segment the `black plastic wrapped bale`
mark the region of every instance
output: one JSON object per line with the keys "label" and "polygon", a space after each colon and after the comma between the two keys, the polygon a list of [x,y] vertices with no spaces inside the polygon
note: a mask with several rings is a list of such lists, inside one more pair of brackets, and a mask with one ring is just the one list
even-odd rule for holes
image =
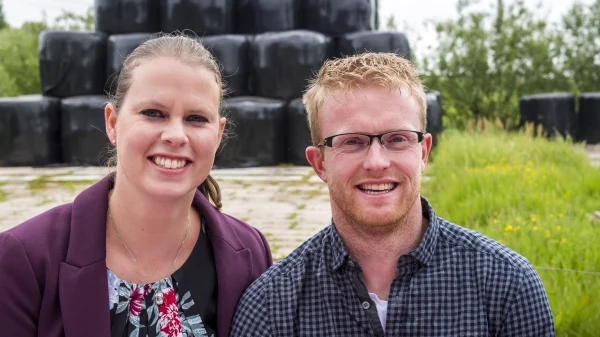
{"label": "black plastic wrapped bale", "polygon": [[277,165],[285,162],[286,136],[286,120],[285,105],[283,101],[257,97],[246,97],[227,98],[223,104],[229,114],[228,118],[233,121],[235,127],[233,131],[235,137],[230,138],[217,156],[215,166],[220,167],[252,167]]}
{"label": "black plastic wrapped bale", "polygon": [[372,16],[372,5],[371,0],[301,0],[303,8],[304,29],[320,32],[327,35],[334,36],[361,31],[370,31],[372,28],[371,20]]}
{"label": "black plastic wrapped bale", "polygon": [[191,30],[198,36],[229,34],[233,33],[234,4],[234,0],[161,0],[160,5],[160,31],[169,33],[175,31]]}
{"label": "black plastic wrapped bale", "polygon": [[100,96],[83,96],[67,98],[61,101],[61,145],[63,162],[73,165],[96,165],[100,166],[105,164],[108,158],[109,141],[105,132],[104,109],[105,104],[108,100],[106,96],[98,95]]}
{"label": "black plastic wrapped bale", "polygon": [[298,98],[291,101],[288,106],[287,115],[287,161],[295,165],[310,166],[306,158],[305,151],[308,146],[312,145],[309,125],[306,112],[303,104],[302,99]]}
{"label": "black plastic wrapped bale", "polygon": [[109,35],[118,34],[141,33],[154,33],[159,31],[159,0],[94,0],[95,12],[95,27],[96,31],[103,32]]}
{"label": "black plastic wrapped bale", "polygon": [[135,49],[144,42],[152,38],[152,34],[148,33],[140,33],[138,34],[127,34],[113,35],[108,38],[107,49],[107,57],[106,78],[104,90],[107,92],[113,93],[116,91],[118,76],[122,66],[127,56]]}
{"label": "black plastic wrapped bale", "polygon": [[251,43],[251,58],[252,62],[251,85],[251,91],[254,96],[259,96],[275,98],[290,99],[301,97],[309,78],[313,77],[325,60],[328,58],[331,44],[331,39],[319,33],[307,31],[289,31],[277,33],[267,33],[256,36]]}
{"label": "black plastic wrapped bale", "polygon": [[45,31],[40,34],[39,57],[40,74],[43,94],[59,98],[83,95],[97,95],[102,94],[104,85],[106,69],[106,35],[101,33],[54,31]]}
{"label": "black plastic wrapped bale", "polygon": [[582,93],[579,99],[579,139],[589,144],[596,144],[600,143],[600,92],[596,92],[592,93]]}
{"label": "black plastic wrapped bale", "polygon": [[346,56],[358,54],[366,52],[393,52],[402,57],[409,59],[411,58],[409,43],[405,35],[399,32],[358,32],[342,35],[338,41],[338,56]]}
{"label": "black plastic wrapped bale", "polygon": [[237,17],[237,24],[236,31],[241,34],[259,34],[269,32],[278,32],[298,29],[301,25],[300,19],[301,19],[300,3],[305,0],[238,0],[236,7]]}
{"label": "black plastic wrapped bale", "polygon": [[443,129],[442,120],[443,113],[441,101],[441,94],[436,91],[430,91],[426,93],[427,109],[427,115],[426,113],[427,126],[426,131],[432,135],[432,145],[434,146],[439,143],[439,139]]}
{"label": "black plastic wrapped bale", "polygon": [[229,97],[249,95],[249,70],[250,66],[249,55],[249,43],[248,36],[242,35],[219,35],[217,36],[210,36],[203,39],[203,43],[208,50],[217,58],[222,67],[223,80],[227,83]]}
{"label": "black plastic wrapped bale", "polygon": [[543,134],[548,137],[554,137],[557,133],[564,137],[568,135],[576,140],[577,136],[578,122],[575,110],[575,100],[574,95],[567,93],[547,93],[522,97],[519,102],[521,118],[521,124],[532,123],[537,129],[540,125],[543,130]]}
{"label": "black plastic wrapped bale", "polygon": [[60,161],[60,138],[59,134],[60,122],[60,99],[38,95],[10,98],[0,98],[0,166],[41,166],[55,164]]}

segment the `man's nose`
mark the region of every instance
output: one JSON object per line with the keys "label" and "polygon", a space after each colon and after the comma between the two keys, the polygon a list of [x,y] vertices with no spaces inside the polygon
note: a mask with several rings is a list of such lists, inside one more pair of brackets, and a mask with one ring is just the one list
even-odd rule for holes
{"label": "man's nose", "polygon": [[370,145],[367,149],[366,157],[363,163],[364,168],[368,170],[382,170],[387,168],[391,165],[388,157],[389,153],[383,146],[379,138],[373,138]]}

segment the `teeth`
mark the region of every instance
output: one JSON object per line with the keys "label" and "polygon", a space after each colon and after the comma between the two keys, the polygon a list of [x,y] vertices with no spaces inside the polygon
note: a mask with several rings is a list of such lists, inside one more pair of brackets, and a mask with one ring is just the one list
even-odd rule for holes
{"label": "teeth", "polygon": [[172,169],[176,169],[181,168],[185,166],[187,162],[186,160],[182,160],[170,159],[156,156],[158,157],[153,157],[153,161],[159,166],[163,168]]}
{"label": "teeth", "polygon": [[384,191],[391,190],[395,187],[393,183],[388,183],[386,184],[364,184],[359,186],[362,190],[369,191]]}

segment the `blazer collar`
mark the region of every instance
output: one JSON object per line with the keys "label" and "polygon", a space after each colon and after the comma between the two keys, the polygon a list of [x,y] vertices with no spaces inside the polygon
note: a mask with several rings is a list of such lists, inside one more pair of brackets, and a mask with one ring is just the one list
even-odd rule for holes
{"label": "blazer collar", "polygon": [[108,205],[108,193],[111,183],[110,177],[106,177],[85,190],[75,198],[72,207],[70,229],[70,236],[66,259],[61,264],[59,270],[59,295],[65,333],[66,337],[86,336],[91,337],[104,337],[110,335],[110,321],[108,295],[108,286],[106,270],[106,212]]}
{"label": "blazer collar", "polygon": [[235,220],[217,210],[198,190],[193,203],[205,218],[209,236],[213,249],[217,276],[218,290],[217,319],[217,337],[228,337],[230,326],[237,303],[248,285],[252,282],[252,256],[250,250],[242,242],[233,225]]}

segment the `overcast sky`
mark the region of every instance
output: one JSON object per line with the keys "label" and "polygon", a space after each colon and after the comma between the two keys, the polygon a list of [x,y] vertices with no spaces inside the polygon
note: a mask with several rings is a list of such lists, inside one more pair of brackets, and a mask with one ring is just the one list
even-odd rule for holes
{"label": "overcast sky", "polygon": [[[380,0],[380,21],[383,26],[390,15],[394,16],[399,27],[402,31],[406,32],[413,47],[417,49],[417,53],[422,53],[431,45],[435,43],[435,35],[430,27],[428,30],[424,24],[427,20],[442,20],[451,18],[456,15],[456,0]],[[6,19],[11,26],[20,26],[24,21],[38,20],[42,19],[44,11],[50,21],[61,13],[63,9],[83,14],[93,4],[93,0],[3,0]],[[526,4],[552,22],[558,20],[576,0],[525,0]],[[481,0],[482,4],[487,5],[494,0]],[[584,3],[590,3],[594,0],[578,0]],[[537,6],[541,3],[541,9]]]}

